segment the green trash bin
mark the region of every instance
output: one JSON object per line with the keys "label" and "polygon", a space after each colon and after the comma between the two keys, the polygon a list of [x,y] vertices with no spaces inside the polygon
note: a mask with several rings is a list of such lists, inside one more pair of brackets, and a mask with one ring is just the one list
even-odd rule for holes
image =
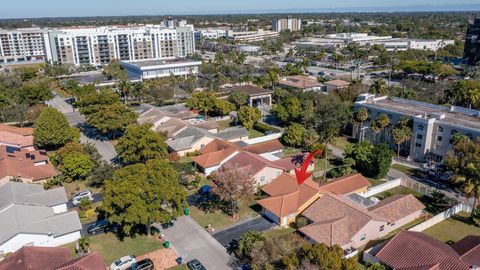
{"label": "green trash bin", "polygon": [[183,208],[183,211],[186,216],[189,216],[189,209],[187,208]]}
{"label": "green trash bin", "polygon": [[165,248],[169,248],[170,244],[170,242],[169,241],[165,241],[163,244],[163,245]]}

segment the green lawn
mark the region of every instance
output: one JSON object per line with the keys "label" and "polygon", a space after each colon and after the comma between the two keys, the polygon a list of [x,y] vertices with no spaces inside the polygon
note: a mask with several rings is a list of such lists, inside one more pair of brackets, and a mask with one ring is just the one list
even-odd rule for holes
{"label": "green lawn", "polygon": [[469,214],[462,212],[429,228],[422,232],[443,242],[448,243],[456,242],[468,235],[480,235],[480,227],[473,225],[469,219]]}
{"label": "green lawn", "polygon": [[[314,172],[323,171],[325,167],[325,159],[317,159],[315,163],[315,165]],[[327,165],[327,171],[332,168],[335,167],[329,162]]]}
{"label": "green lawn", "polygon": [[348,144],[350,144],[353,139],[342,136],[341,136],[334,138],[333,145],[339,148],[344,149],[345,149]]}
{"label": "green lawn", "polygon": [[386,182],[388,182],[383,179],[378,179],[370,178],[366,177],[367,179],[370,183],[372,187],[375,186],[386,183]]}
{"label": "green lawn", "polygon": [[233,120],[230,119],[228,120],[217,121],[218,125],[220,126],[220,130],[221,130],[231,127],[231,124]]}
{"label": "green lawn", "polygon": [[265,135],[261,132],[253,128],[248,131],[249,140],[250,139],[260,137]]}
{"label": "green lawn", "polygon": [[255,200],[248,202],[242,202],[240,206],[240,210],[238,214],[238,218],[236,221],[222,211],[221,210],[217,210],[212,213],[206,213],[200,209],[195,206],[190,206],[189,208],[191,217],[197,221],[202,227],[206,228],[210,223],[216,231],[238,222],[248,217],[253,218],[257,217],[258,213],[253,210],[252,207],[258,206]]}
{"label": "green lawn", "polygon": [[290,147],[284,147],[283,154],[283,156],[287,157],[288,156],[292,156],[298,154],[302,152],[302,149],[298,148]]}
{"label": "green lawn", "polygon": [[[107,234],[102,234],[90,237],[90,247],[92,251],[99,252],[102,256],[106,265],[110,265],[114,260],[123,256],[132,254],[138,256],[163,248],[162,244],[153,236],[150,239],[146,236],[138,236],[134,238],[124,238],[122,242],[113,234],[109,233]],[[75,242],[70,244],[66,245],[74,255]]]}
{"label": "green lawn", "polygon": [[273,238],[278,237],[292,233],[293,233],[297,230],[291,227],[281,227],[283,228],[278,228],[272,229],[263,233],[263,236],[267,238]]}
{"label": "green lawn", "polygon": [[406,174],[415,174],[419,173],[420,170],[418,169],[409,167],[401,164],[395,163],[396,164],[392,164],[391,167],[392,168],[402,172]]}

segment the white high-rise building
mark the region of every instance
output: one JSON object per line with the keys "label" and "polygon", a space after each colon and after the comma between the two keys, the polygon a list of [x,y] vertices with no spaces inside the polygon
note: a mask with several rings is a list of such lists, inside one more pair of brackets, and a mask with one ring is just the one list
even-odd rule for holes
{"label": "white high-rise building", "polygon": [[36,62],[38,61],[43,62],[47,60],[50,48],[47,45],[48,36],[45,30],[38,28],[23,28],[25,29],[5,30],[0,29],[0,64],[24,62]]}
{"label": "white high-rise building", "polygon": [[286,17],[287,18],[278,19],[274,19],[272,23],[272,30],[278,32],[282,31],[283,30],[289,30],[293,32],[301,29],[301,20],[296,18]]}

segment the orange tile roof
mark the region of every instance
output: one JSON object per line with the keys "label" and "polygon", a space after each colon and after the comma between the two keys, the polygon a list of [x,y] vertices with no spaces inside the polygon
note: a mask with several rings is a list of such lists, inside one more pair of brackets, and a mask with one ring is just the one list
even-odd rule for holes
{"label": "orange tile roof", "polygon": [[33,146],[33,136],[31,135],[19,135],[15,133],[4,131],[0,131],[0,144],[4,144],[13,145],[21,147],[24,147]]}
{"label": "orange tile roof", "polygon": [[[299,186],[296,181],[295,177],[286,173],[284,173],[275,180],[277,184],[274,189],[270,189],[268,193],[273,196],[257,201],[262,207],[268,210],[280,218],[297,212],[309,201],[318,195],[318,187],[316,183],[309,179]],[[285,183],[285,187],[281,185]]]}
{"label": "orange tile roof", "polygon": [[[8,176],[29,178],[36,181],[52,177],[57,174],[53,165],[49,163],[48,157],[45,151],[28,151],[24,149],[7,147],[3,145],[4,146],[0,146],[0,178]],[[45,162],[48,164],[42,165],[37,165],[36,162]],[[6,149],[15,150],[9,153]]]}
{"label": "orange tile roof", "polygon": [[398,195],[391,196],[381,201],[377,204],[368,208],[370,212],[384,218],[388,221],[392,223],[404,217],[414,213],[425,208],[423,204],[411,194],[396,194]]}
{"label": "orange tile roof", "polygon": [[480,235],[469,235],[456,242],[451,246],[461,257],[462,261],[466,262],[473,265],[480,265]]}
{"label": "orange tile roof", "polygon": [[216,152],[227,148],[231,148],[239,150],[241,148],[240,147],[233,143],[228,141],[216,138],[202,148],[199,152],[202,154],[207,154],[212,152]]}
{"label": "orange tile roof", "polygon": [[8,132],[23,136],[33,135],[34,131],[34,129],[32,128],[21,128],[13,126],[6,125],[4,124],[0,124],[0,131]]}
{"label": "orange tile roof", "polygon": [[359,190],[368,188],[370,186],[370,182],[364,177],[360,173],[356,173],[358,174],[349,175],[337,178],[331,181],[324,183],[320,185],[320,189],[324,191],[331,192],[338,195],[347,195]]}
{"label": "orange tile roof", "polygon": [[280,79],[279,84],[288,86],[296,88],[303,88],[318,87],[323,86],[323,84],[318,82],[316,78],[313,78],[305,76],[300,75],[296,75],[294,76],[288,76]]}
{"label": "orange tile roof", "polygon": [[245,146],[243,149],[250,152],[258,154],[269,153],[269,152],[280,151],[284,149],[284,147],[279,140],[270,140],[272,141],[268,141],[251,145]]}
{"label": "orange tile roof", "polygon": [[339,87],[349,86],[350,84],[349,82],[342,80],[340,80],[336,79],[338,80],[333,80],[325,82],[325,84],[333,85]]}
{"label": "orange tile roof", "polygon": [[229,157],[237,151],[236,149],[232,148],[229,147],[218,151],[212,152],[194,157],[192,157],[192,161],[194,162],[203,168],[207,168],[220,165],[222,161]]}
{"label": "orange tile roof", "polygon": [[256,154],[244,151],[241,151],[231,159],[227,161],[224,165],[231,166],[237,168],[244,168],[245,170],[249,170],[252,175],[256,174],[266,167],[271,167],[284,170],[284,168],[280,166],[274,164],[270,161]]}

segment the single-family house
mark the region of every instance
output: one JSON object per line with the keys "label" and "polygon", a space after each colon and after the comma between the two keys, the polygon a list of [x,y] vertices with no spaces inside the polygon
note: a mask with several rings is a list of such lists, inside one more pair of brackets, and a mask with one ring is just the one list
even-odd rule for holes
{"label": "single-family house", "polygon": [[322,243],[330,246],[337,245],[348,251],[352,251],[364,245],[370,241],[381,237],[420,217],[421,213],[425,206],[412,195],[396,195],[388,198],[369,208],[365,208],[361,205],[343,196],[328,192],[324,194],[317,200],[304,210],[301,215],[307,219],[309,224],[299,229],[306,239],[314,243]]}
{"label": "single-family house", "polygon": [[180,156],[184,156],[188,153],[198,151],[213,140],[214,138],[213,134],[203,129],[191,126],[189,126],[174,136],[172,140],[165,141],[169,147],[169,152],[176,153]]}
{"label": "single-family house", "polygon": [[79,257],[73,258],[68,248],[64,247],[45,247],[25,246],[0,261],[0,270],[88,270],[105,270],[106,268],[101,255],[97,252],[93,252]]}
{"label": "single-family house", "polygon": [[9,182],[0,187],[0,253],[4,253],[14,252],[24,246],[43,246],[52,247],[67,244],[75,241],[81,237],[80,232],[82,228],[78,215],[76,211],[67,211],[67,198],[64,187],[46,190],[40,185],[17,182]]}
{"label": "single-family house", "polygon": [[231,127],[222,130],[215,134],[215,137],[225,140],[233,142],[236,142],[246,140],[249,138],[248,135],[248,131],[246,128],[242,127]]}
{"label": "single-family house", "polygon": [[29,151],[34,151],[35,149],[33,141],[33,136],[34,128],[22,128],[1,124],[0,125],[0,145],[12,146],[14,147],[23,148]]}
{"label": "single-family house", "polygon": [[204,129],[214,134],[218,133],[220,129],[220,125],[215,121],[199,121],[201,122],[194,123],[193,126]]}
{"label": "single-family house", "polygon": [[[401,231],[386,242],[372,248],[369,253],[364,255],[364,259],[371,263],[379,263],[387,267],[387,269],[411,269],[434,270],[461,270],[478,269],[478,262],[480,258],[477,247],[480,242],[472,243],[475,245],[468,245],[470,241],[475,238],[468,237],[461,240],[454,245],[450,246],[431,237],[421,232],[407,231]],[[476,254],[476,257],[468,258],[463,255],[468,254]]]}
{"label": "single-family house", "polygon": [[46,181],[57,174],[55,168],[50,162],[47,153],[42,150],[28,151],[30,150],[4,145],[0,145],[0,186],[15,178],[27,183],[41,183]]}
{"label": "single-family house", "polygon": [[474,265],[480,268],[480,235],[469,235],[451,245],[451,246],[460,256],[461,260],[468,263],[473,266]]}
{"label": "single-family house", "polygon": [[[309,178],[303,185],[298,185],[295,175],[291,173],[284,173],[269,184],[265,185],[261,190],[270,196],[257,202],[262,206],[262,212],[272,220],[276,222],[281,226],[288,226],[307,207],[312,203],[311,198],[318,198],[323,193],[331,192],[335,194],[344,195],[366,190],[370,184],[361,174],[355,174],[338,178],[320,185],[314,182]],[[300,200],[301,204],[296,203],[287,206],[288,201],[284,198],[294,198],[297,196],[302,196]],[[310,192],[313,187],[317,190],[315,195]],[[278,209],[290,209],[287,211],[278,211]]]}
{"label": "single-family house", "polygon": [[272,97],[273,91],[268,89],[265,89],[251,85],[243,85],[241,86],[236,86],[231,88],[230,91],[233,92],[240,92],[245,93],[248,97],[246,101],[246,104],[252,107],[256,107],[265,105],[266,106],[271,106],[272,104]]}
{"label": "single-family house", "polygon": [[326,91],[329,92],[330,92],[337,89],[342,89],[347,88],[350,84],[349,82],[342,80],[337,79],[335,80],[328,81],[324,83],[326,87]]}
{"label": "single-family house", "polygon": [[305,91],[324,91],[326,90],[326,86],[318,81],[317,78],[299,75],[294,75],[296,76],[288,76],[280,78],[279,83],[280,86],[287,89],[297,89]]}

